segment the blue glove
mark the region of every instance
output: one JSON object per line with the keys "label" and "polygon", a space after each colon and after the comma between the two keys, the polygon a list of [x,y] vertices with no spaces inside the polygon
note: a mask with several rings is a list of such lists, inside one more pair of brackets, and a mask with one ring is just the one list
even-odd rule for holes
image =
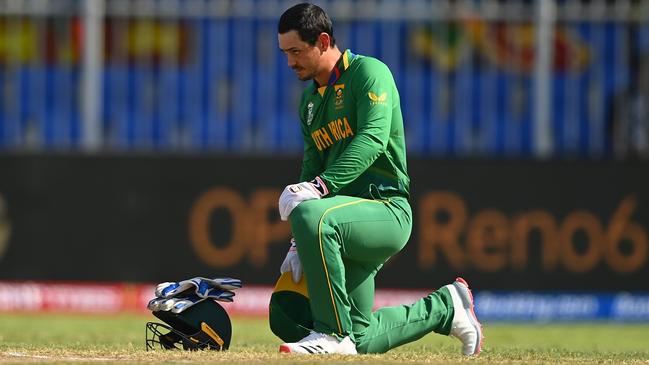
{"label": "blue glove", "polygon": [[157,311],[170,311],[173,313],[180,313],[194,305],[206,299],[204,298],[199,298],[196,294],[192,294],[185,297],[163,298],[155,298],[150,301],[147,306],[148,309],[154,312]]}
{"label": "blue glove", "polygon": [[236,288],[241,287],[241,281],[237,279],[225,278],[210,279],[200,278],[195,278],[178,282],[167,282],[159,284],[156,289],[156,298],[149,301],[147,308],[152,311],[170,311],[173,313],[180,313],[194,305],[204,300],[209,299],[225,302],[232,302],[235,293],[230,290],[222,288]]}
{"label": "blue glove", "polygon": [[211,279],[200,277],[196,277],[191,279],[185,280],[178,282],[164,282],[157,285],[155,292],[156,297],[169,298],[176,296],[187,291],[194,292],[201,297],[206,297],[209,290],[214,289],[218,289],[226,291],[234,290],[242,287],[241,280],[230,278],[217,278]]}

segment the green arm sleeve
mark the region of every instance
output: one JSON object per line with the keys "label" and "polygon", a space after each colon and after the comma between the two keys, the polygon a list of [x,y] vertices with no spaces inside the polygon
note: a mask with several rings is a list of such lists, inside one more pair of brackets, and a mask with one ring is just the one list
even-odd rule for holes
{"label": "green arm sleeve", "polygon": [[360,66],[352,81],[352,92],[355,98],[358,126],[353,139],[340,156],[320,176],[324,181],[331,193],[335,193],[353,181],[371,166],[385,150],[388,142],[391,128],[392,106],[394,95],[394,83],[391,73],[384,64],[377,62],[370,64],[368,63]]}
{"label": "green arm sleeve", "polygon": [[300,177],[299,181],[309,181],[314,179],[322,170],[322,164],[316,147],[312,139],[306,130],[304,123],[301,123],[304,143],[304,149]]}

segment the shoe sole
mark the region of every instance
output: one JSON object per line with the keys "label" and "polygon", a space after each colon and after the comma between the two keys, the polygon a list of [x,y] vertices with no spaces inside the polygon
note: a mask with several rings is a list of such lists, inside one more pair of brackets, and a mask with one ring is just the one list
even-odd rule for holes
{"label": "shoe sole", "polygon": [[308,353],[306,352],[295,352],[291,350],[289,346],[285,345],[280,345],[279,349],[279,353],[289,353],[301,355],[327,355],[331,354],[348,355],[357,355],[357,353],[337,353],[319,352],[321,353],[315,352]]}
{"label": "shoe sole", "polygon": [[314,352],[306,347],[304,346],[299,346],[306,350],[306,352],[297,351],[293,351],[288,345],[284,344],[281,344],[279,348],[279,353],[287,353],[298,354],[303,355],[301,354],[308,355],[310,354],[315,355],[322,354],[326,354],[326,352],[324,353],[320,353]]}
{"label": "shoe sole", "polygon": [[478,320],[474,310],[474,302],[472,294],[468,284],[462,277],[458,277],[453,284],[455,287],[463,303],[463,306],[467,313],[472,325],[478,333],[479,341],[477,341],[477,346],[474,350],[472,355],[477,356],[481,351],[483,343],[484,337],[482,331],[482,325]]}

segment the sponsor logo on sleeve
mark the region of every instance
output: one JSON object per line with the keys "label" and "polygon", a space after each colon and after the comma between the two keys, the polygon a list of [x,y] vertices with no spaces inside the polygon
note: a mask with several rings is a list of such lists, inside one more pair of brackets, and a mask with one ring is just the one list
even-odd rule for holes
{"label": "sponsor logo on sleeve", "polygon": [[384,92],[379,95],[371,91],[367,93],[370,100],[370,105],[385,105],[387,100],[387,94],[388,93]]}
{"label": "sponsor logo on sleeve", "polygon": [[309,127],[312,123],[314,115],[313,114],[314,103],[313,102],[309,102],[307,105],[307,115],[306,122]]}

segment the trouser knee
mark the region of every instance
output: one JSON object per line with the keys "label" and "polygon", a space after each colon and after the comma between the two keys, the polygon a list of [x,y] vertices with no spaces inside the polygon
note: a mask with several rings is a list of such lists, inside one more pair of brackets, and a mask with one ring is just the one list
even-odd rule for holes
{"label": "trouser knee", "polygon": [[320,222],[323,214],[323,207],[318,200],[301,202],[293,211],[290,216],[291,229],[297,243],[299,251],[309,252],[313,245],[299,244],[302,242],[318,242],[321,228],[320,225],[321,223],[325,224],[327,222]]}

